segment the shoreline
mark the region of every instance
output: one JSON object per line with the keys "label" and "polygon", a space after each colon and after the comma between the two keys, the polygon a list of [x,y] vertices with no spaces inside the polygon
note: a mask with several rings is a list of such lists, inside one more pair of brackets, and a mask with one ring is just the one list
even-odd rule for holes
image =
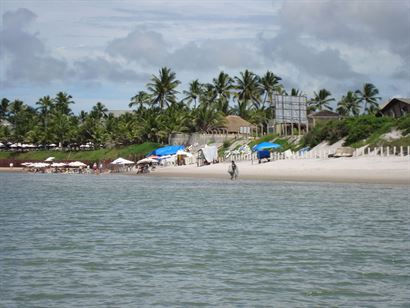
{"label": "shoreline", "polygon": [[[403,185],[410,186],[410,157],[355,157],[351,158],[325,159],[279,160],[258,164],[257,162],[245,161],[236,162],[239,170],[239,175],[238,179],[249,180],[292,182],[344,183],[373,184]],[[159,167],[144,176],[159,177],[182,177],[196,179],[212,178],[217,179],[231,179],[227,171],[230,163],[227,162],[198,167],[194,165]],[[0,173],[18,173],[25,172],[24,168],[16,167],[11,168],[7,167],[0,167]],[[121,174],[136,176],[135,172]]]}
{"label": "shoreline", "polygon": [[[252,165],[250,161],[237,162],[239,170],[239,179],[252,180],[303,182],[356,183],[402,185],[410,186],[410,159],[403,157],[382,158],[360,157],[355,158],[324,159],[308,160],[283,160],[275,161],[259,164],[256,162]],[[154,172],[152,172],[147,176],[160,177],[178,177],[230,179],[229,175],[227,171],[229,163],[220,163],[217,164],[199,167],[193,165],[157,168]]]}

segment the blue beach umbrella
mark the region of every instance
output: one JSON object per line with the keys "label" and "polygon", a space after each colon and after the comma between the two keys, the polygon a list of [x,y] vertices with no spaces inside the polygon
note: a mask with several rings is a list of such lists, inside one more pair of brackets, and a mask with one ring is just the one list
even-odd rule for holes
{"label": "blue beach umbrella", "polygon": [[251,149],[254,151],[259,151],[271,149],[277,149],[281,147],[281,145],[276,143],[267,142],[263,142],[261,143],[256,145]]}

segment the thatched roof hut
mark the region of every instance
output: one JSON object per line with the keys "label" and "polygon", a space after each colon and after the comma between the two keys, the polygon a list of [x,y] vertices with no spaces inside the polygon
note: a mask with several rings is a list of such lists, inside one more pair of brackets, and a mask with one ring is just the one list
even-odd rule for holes
{"label": "thatched roof hut", "polygon": [[225,117],[225,123],[224,127],[227,131],[229,133],[237,133],[244,132],[242,128],[248,128],[249,134],[252,130],[256,129],[256,126],[245,120],[239,116],[234,115],[230,115]]}

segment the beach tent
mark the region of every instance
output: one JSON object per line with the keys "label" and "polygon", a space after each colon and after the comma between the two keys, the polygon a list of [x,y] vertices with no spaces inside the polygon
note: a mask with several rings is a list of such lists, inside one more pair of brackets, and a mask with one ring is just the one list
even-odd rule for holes
{"label": "beach tent", "polygon": [[281,147],[281,145],[276,143],[267,142],[263,142],[261,143],[256,145],[251,149],[254,151],[258,151],[270,149],[277,149]]}
{"label": "beach tent", "polygon": [[127,160],[120,157],[121,158],[118,158],[110,163],[110,164],[117,165],[127,165],[136,164],[133,161]]}
{"label": "beach tent", "polygon": [[216,146],[207,146],[205,147],[200,149],[203,155],[205,160],[209,163],[211,163],[216,160],[218,160],[218,151]]}
{"label": "beach tent", "polygon": [[180,150],[184,150],[185,147],[182,145],[173,145],[171,146],[167,146],[159,148],[153,151],[146,156],[150,156],[155,155],[159,156],[170,155],[174,155]]}

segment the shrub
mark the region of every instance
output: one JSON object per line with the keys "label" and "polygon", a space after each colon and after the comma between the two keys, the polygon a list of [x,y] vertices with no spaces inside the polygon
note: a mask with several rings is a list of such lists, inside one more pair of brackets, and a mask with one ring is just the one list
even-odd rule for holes
{"label": "shrub", "polygon": [[404,135],[406,135],[410,134],[410,114],[407,114],[407,115],[398,119],[397,126],[398,129],[402,130]]}

